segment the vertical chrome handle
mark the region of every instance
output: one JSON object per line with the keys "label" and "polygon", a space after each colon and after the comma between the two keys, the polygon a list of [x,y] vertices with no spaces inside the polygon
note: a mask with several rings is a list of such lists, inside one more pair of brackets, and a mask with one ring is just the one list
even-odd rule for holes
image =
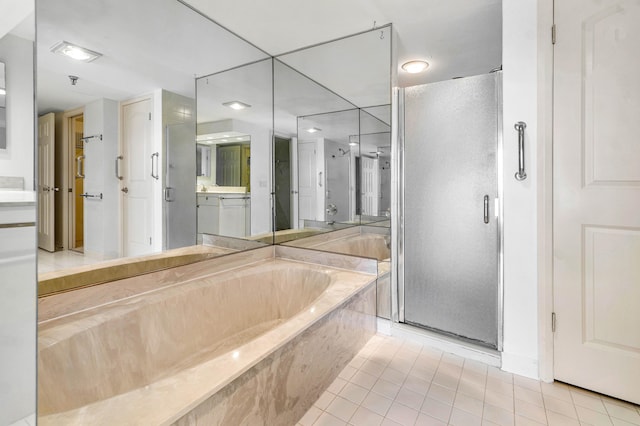
{"label": "vertical chrome handle", "polygon": [[320,188],[321,186],[322,188],[323,184],[322,179],[323,173],[324,172],[319,172],[318,184]]}
{"label": "vertical chrome handle", "polygon": [[518,138],[519,160],[519,166],[518,171],[515,175],[516,180],[520,181],[525,180],[527,176],[525,172],[525,165],[524,142],[524,132],[526,127],[526,123],[519,121],[514,126],[514,127],[518,133]]}
{"label": "vertical chrome handle", "polygon": [[487,224],[489,223],[489,195],[485,195],[484,198],[484,223]]}
{"label": "vertical chrome handle", "polygon": [[[151,177],[157,180],[159,179],[159,173],[157,170],[158,166],[159,154],[160,153],[156,152],[151,155]],[[154,161],[154,156],[156,159],[155,163]],[[154,170],[156,170],[155,174]]]}
{"label": "vertical chrome handle", "polygon": [[79,155],[81,156],[76,157],[76,175],[74,175],[78,178],[85,178],[84,171],[84,162],[85,156],[83,155]]}
{"label": "vertical chrome handle", "polygon": [[119,161],[123,159],[123,156],[119,155],[121,156],[117,156],[115,160],[115,175],[118,180],[123,180],[123,176],[120,175],[119,166]]}

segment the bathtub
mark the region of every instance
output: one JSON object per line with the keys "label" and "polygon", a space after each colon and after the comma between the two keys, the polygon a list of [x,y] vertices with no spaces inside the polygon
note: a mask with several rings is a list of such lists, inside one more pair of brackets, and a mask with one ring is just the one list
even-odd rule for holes
{"label": "bathtub", "polygon": [[[372,261],[285,247],[267,247],[40,299],[38,339],[38,424],[45,425],[177,424],[184,425],[295,424],[344,367],[375,332],[375,266]],[[131,294],[131,288],[139,288],[138,294]]]}
{"label": "bathtub", "polygon": [[390,240],[389,229],[378,226],[359,226],[314,236],[286,243],[287,246],[303,247],[311,249],[376,259],[378,263],[377,298],[377,316],[387,319],[391,319],[391,303],[390,262],[391,252],[388,244]]}

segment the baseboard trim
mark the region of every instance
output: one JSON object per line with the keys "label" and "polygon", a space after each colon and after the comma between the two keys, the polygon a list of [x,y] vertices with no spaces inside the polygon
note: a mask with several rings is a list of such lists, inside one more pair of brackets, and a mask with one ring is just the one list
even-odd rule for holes
{"label": "baseboard trim", "polygon": [[539,380],[538,360],[520,355],[506,352],[502,352],[502,370],[522,376],[534,379]]}

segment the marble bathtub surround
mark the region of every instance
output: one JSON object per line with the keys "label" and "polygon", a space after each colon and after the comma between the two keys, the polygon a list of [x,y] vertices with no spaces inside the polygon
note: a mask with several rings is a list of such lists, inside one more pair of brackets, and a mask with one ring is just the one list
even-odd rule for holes
{"label": "marble bathtub surround", "polygon": [[355,256],[377,259],[377,316],[387,319],[391,319],[391,315],[390,248],[386,245],[390,238],[390,229],[378,226],[363,225],[317,235],[303,239],[289,242],[281,246],[301,247],[328,252],[346,254]]}
{"label": "marble bathtub surround", "polygon": [[[303,249],[266,247],[41,299],[38,345],[39,361],[39,424],[169,424],[181,419],[179,424],[241,424],[246,418],[265,419],[264,424],[281,424],[278,419],[296,422],[375,331],[375,268],[368,259],[349,258],[341,263],[333,256],[314,257],[314,253]],[[309,379],[318,384],[309,387]]]}
{"label": "marble bathtub surround", "polygon": [[235,252],[234,248],[214,247],[207,245],[201,245],[169,250],[161,253],[139,257],[123,258],[101,262],[97,264],[87,265],[39,274],[38,279],[38,297],[44,296],[113,281],[188,264]]}
{"label": "marble bathtub surround", "polygon": [[207,246],[230,249],[236,251],[242,251],[249,250],[266,246],[266,243],[259,241],[252,241],[247,239],[209,234],[202,234],[202,245]]}

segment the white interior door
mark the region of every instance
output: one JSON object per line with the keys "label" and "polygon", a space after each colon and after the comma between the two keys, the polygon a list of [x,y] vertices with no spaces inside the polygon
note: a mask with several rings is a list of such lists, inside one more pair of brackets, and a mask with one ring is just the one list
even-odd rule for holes
{"label": "white interior door", "polygon": [[555,46],[554,133],[554,305],[557,326],[554,340],[554,371],[557,379],[640,404],[640,139],[640,55],[640,2],[633,0],[555,0],[555,13],[558,38]]}
{"label": "white interior door", "polygon": [[362,215],[377,216],[378,214],[379,182],[378,165],[378,161],[379,160],[363,156],[361,159],[361,180],[362,190]]}
{"label": "white interior door", "polygon": [[291,209],[290,215],[291,219],[291,228],[296,230],[299,226],[299,198],[298,169],[299,165],[298,160],[298,145],[297,138],[291,138],[290,153],[291,175],[291,201],[290,205]]}
{"label": "white interior door", "polygon": [[152,100],[147,98],[136,102],[123,104],[122,109],[122,138],[124,170],[124,175],[122,192],[123,198],[123,256],[135,256],[151,253],[153,248],[152,237],[154,226],[153,195],[153,179],[152,174],[159,176],[159,158],[152,153],[152,123],[151,118]]}
{"label": "white interior door", "polygon": [[316,180],[316,142],[304,142],[300,141],[298,144],[298,201],[299,211],[298,218],[301,223],[299,227],[304,227],[302,223],[305,220],[316,220],[316,210],[317,188],[318,184]]}
{"label": "white interior door", "polygon": [[38,122],[38,238],[38,246],[43,249],[51,252],[55,251],[55,216],[54,203],[55,185],[54,178],[55,156],[55,116],[53,112],[39,117]]}

